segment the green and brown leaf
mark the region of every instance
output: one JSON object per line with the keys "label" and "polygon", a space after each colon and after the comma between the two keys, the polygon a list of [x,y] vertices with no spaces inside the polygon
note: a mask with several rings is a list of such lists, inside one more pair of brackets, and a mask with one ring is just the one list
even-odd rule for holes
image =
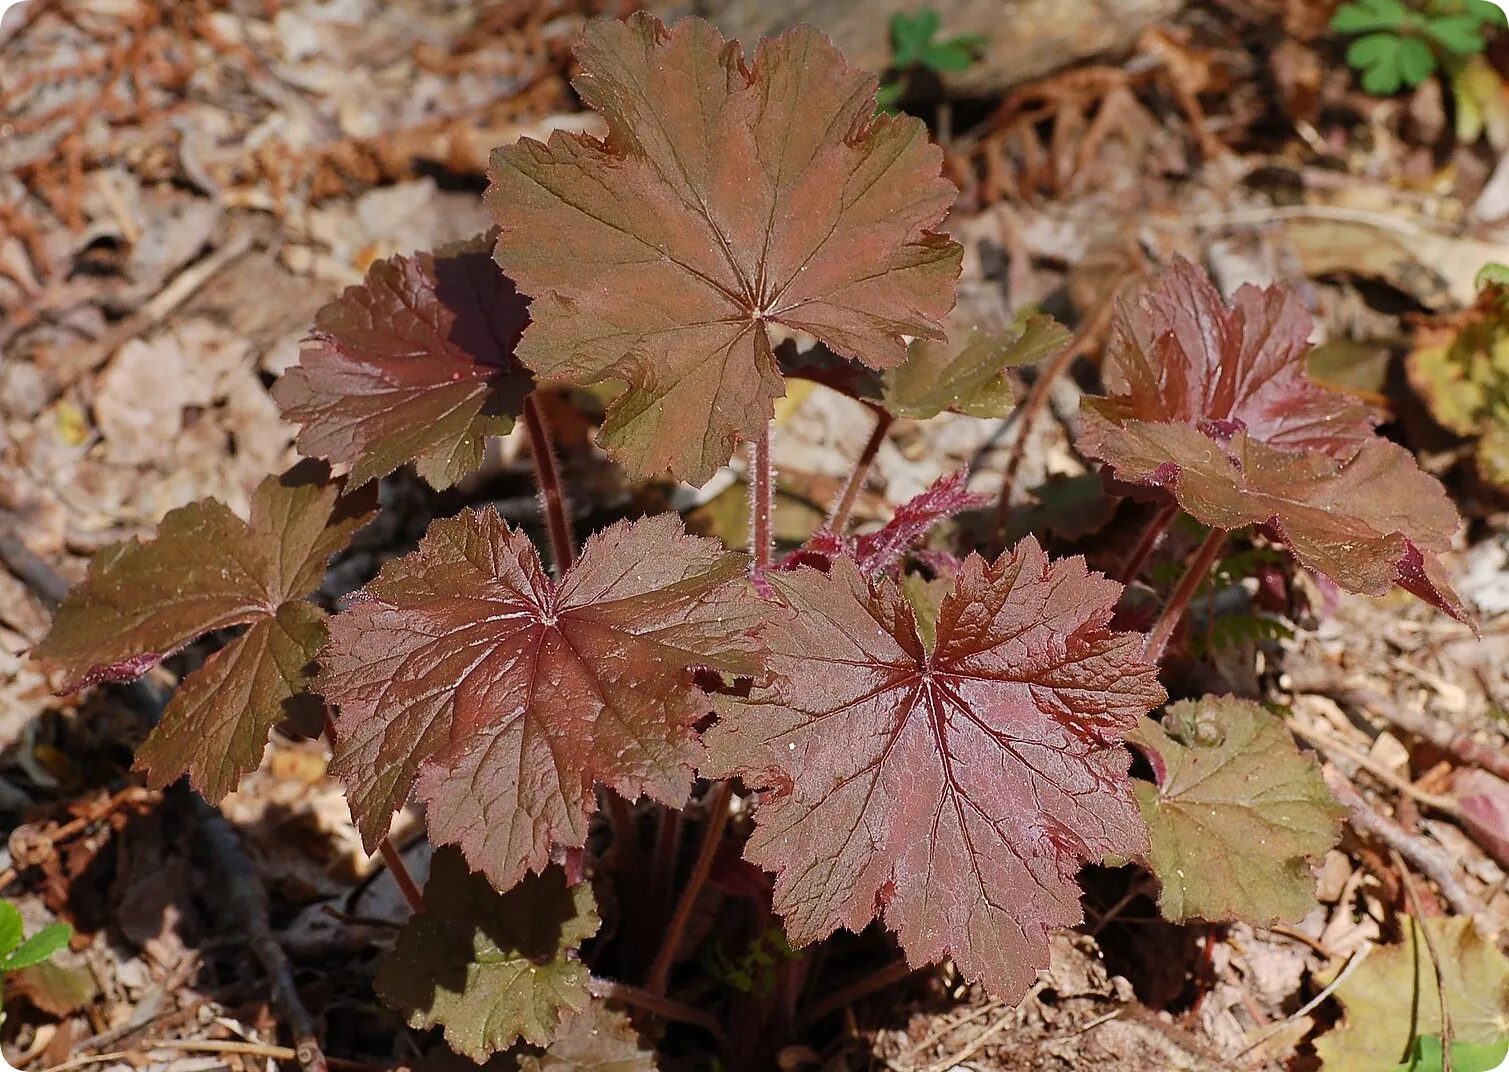
{"label": "green and brown leaf", "polygon": [[1344,810],[1331,796],[1312,757],[1300,755],[1282,721],[1255,703],[1230,697],[1207,697],[1170,706],[1161,724],[1144,719],[1129,741],[1158,755],[1162,768],[1157,785],[1139,781],[1135,787],[1152,846],[1147,857],[1161,884],[1160,909],[1167,919],[1243,920],[1259,924],[1298,920],[1316,904],[1312,861],[1336,843]]}
{"label": "green and brown leaf", "polygon": [[95,555],[85,580],[68,593],[36,655],[66,675],[69,691],[102,681],[130,680],[206,633],[242,624],[249,627],[183,680],[157,726],[138,751],[137,762],[153,787],[166,786],[187,772],[192,785],[211,801],[222,798],[261,760],[269,730],[284,719],[312,715],[318,725],[319,700],[308,693],[314,674],[313,658],[326,640],[325,613],[305,598],[321,584],[327,562],[374,513],[376,486],[343,496],[321,467],[305,462],[282,477],[267,477],[253,494],[250,521],[243,521],[217,500],[204,500],[168,513],[153,540],[116,545]]}
{"label": "green and brown leaf", "polygon": [[545,1047],[555,1040],[565,1017],[589,1007],[588,968],[573,956],[580,944],[598,931],[599,921],[589,883],[569,886],[559,866],[528,877],[503,894],[496,891],[483,876],[470,872],[459,851],[444,849],[436,851],[424,893],[425,909],[405,926],[394,949],[380,969],[374,986],[385,1003],[405,1013],[412,1028],[443,1027],[446,1040],[455,1051],[480,1062],[520,1040]]}

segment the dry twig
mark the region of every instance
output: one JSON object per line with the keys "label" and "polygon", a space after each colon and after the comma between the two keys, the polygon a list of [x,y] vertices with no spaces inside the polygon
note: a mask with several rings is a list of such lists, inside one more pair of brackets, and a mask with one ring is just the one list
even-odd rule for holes
{"label": "dry twig", "polygon": [[1287,1026],[1307,1015],[1329,998],[1364,961],[1373,948],[1372,943],[1366,943],[1356,950],[1338,975],[1313,999],[1281,1021],[1273,1025],[1259,1037],[1242,1050],[1213,1066],[1208,1072],[1217,1072],[1234,1064],[1275,1036]]}
{"label": "dry twig", "polygon": [[1457,913],[1471,917],[1486,934],[1497,934],[1497,928],[1492,922],[1483,904],[1462,885],[1445,853],[1421,837],[1409,833],[1397,823],[1377,812],[1362,796],[1353,784],[1330,763],[1324,769],[1324,777],[1333,794],[1349,811],[1349,820],[1358,833],[1378,841],[1397,852],[1437,886],[1442,895]]}
{"label": "dry twig", "polygon": [[1451,723],[1424,712],[1414,712],[1369,688],[1347,684],[1323,669],[1291,674],[1291,691],[1326,696],[1339,703],[1368,711],[1417,737],[1427,741],[1463,762],[1509,780],[1509,751],[1477,740]]}
{"label": "dry twig", "polygon": [[141,335],[159,323],[229,265],[251,250],[256,237],[250,228],[235,232],[218,248],[186,268],[140,309],[113,325],[91,344],[66,354],[58,363],[55,373],[54,391],[59,394],[108,360],[125,343]]}
{"label": "dry twig", "polygon": [[319,1043],[316,1022],[300,1000],[288,956],[271,931],[267,894],[235,832],[223,815],[196,795],[194,801],[204,839],[213,857],[226,904],[242,927],[248,944],[268,973],[272,1006],[288,1027],[295,1044],[293,1055],[304,1072],[328,1072],[328,1065]]}
{"label": "dry twig", "polygon": [[1291,718],[1286,723],[1290,731],[1320,751],[1343,757],[1365,770],[1385,784],[1425,806],[1462,821],[1466,817],[1460,805],[1453,799],[1428,792],[1396,773],[1374,758],[1331,737],[1306,728]]}

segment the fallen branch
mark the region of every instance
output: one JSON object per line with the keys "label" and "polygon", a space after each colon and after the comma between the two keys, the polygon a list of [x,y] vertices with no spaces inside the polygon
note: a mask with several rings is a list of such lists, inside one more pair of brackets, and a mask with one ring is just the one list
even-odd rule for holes
{"label": "fallen branch", "polygon": [[279,1018],[287,1025],[294,1042],[294,1055],[303,1072],[328,1072],[328,1066],[318,1040],[317,1025],[299,998],[289,958],[271,931],[267,894],[236,833],[222,814],[195,794],[194,807],[206,843],[214,860],[218,883],[225,893],[225,902],[244,932],[247,943],[268,973],[271,1003]]}
{"label": "fallen branch", "polygon": [[1411,711],[1387,697],[1367,687],[1349,685],[1321,670],[1291,674],[1291,691],[1325,696],[1343,705],[1365,710],[1452,755],[1462,762],[1509,780],[1509,751],[1478,740],[1449,722],[1427,713]]}
{"label": "fallen branch", "polygon": [[1498,929],[1489,916],[1485,906],[1464,887],[1453,871],[1450,861],[1444,852],[1421,837],[1411,834],[1397,823],[1374,810],[1352,783],[1331,764],[1327,764],[1323,772],[1327,784],[1338,801],[1348,809],[1351,825],[1362,836],[1371,838],[1394,850],[1437,886],[1441,894],[1457,913],[1472,918],[1485,934],[1496,934]]}

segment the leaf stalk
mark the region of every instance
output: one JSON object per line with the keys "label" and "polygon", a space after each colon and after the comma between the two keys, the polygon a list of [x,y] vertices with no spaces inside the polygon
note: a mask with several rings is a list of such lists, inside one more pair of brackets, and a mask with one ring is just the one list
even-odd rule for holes
{"label": "leaf stalk", "polygon": [[1150,521],[1144,532],[1119,573],[1118,580],[1124,585],[1131,585],[1140,574],[1142,569],[1178,514],[1179,508],[1175,502],[1168,504],[1159,510]]}
{"label": "leaf stalk", "polygon": [[996,515],[996,537],[1002,541],[1009,526],[1013,510],[1011,499],[1018,471],[1024,458],[1029,437],[1036,419],[1049,401],[1053,385],[1078,357],[1088,354],[1109,329],[1115,308],[1115,292],[1103,301],[1093,316],[1072,339],[1067,347],[1054,358],[1033,382],[1027,398],[1020,408],[1017,433],[1004,468]]}
{"label": "leaf stalk", "polygon": [[702,843],[696,860],[647,979],[646,990],[655,996],[664,996],[669,974],[699,895],[709,876],[728,820],[733,791],[732,779],[715,784],[710,791]]}
{"label": "leaf stalk", "polygon": [[825,522],[825,528],[836,534],[841,534],[876,457],[894,422],[894,417],[889,411],[871,406],[877,420],[871,435],[856,462]]}
{"label": "leaf stalk", "polygon": [[575,552],[565,497],[546,417],[536,390],[527,396],[524,403],[524,414],[536,475],[542,510],[547,525],[557,579],[562,578],[574,561]]}
{"label": "leaf stalk", "polygon": [[379,851],[405,900],[417,915],[426,911],[426,907],[421,892],[400,853],[390,838],[385,836],[379,844]]}
{"label": "leaf stalk", "polygon": [[1179,584],[1165,605],[1145,645],[1144,658],[1155,665],[1160,662],[1171,638],[1195,594],[1222,550],[1229,534],[1227,530],[1215,528],[1211,530],[1196,552]]}
{"label": "leaf stalk", "polygon": [[771,566],[773,546],[772,525],[772,508],[774,476],[771,458],[771,422],[767,421],[761,433],[752,445],[750,464],[751,510],[751,551],[756,571]]}

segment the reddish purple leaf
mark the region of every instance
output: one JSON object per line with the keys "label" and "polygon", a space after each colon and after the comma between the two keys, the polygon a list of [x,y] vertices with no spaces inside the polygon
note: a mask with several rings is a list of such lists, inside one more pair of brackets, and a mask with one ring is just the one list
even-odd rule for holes
{"label": "reddish purple leaf", "polygon": [[982,507],[992,501],[989,496],[969,492],[966,487],[969,475],[967,470],[959,470],[939,478],[926,490],[896,509],[893,515],[881,529],[859,536],[855,541],[855,557],[863,572],[872,573],[887,571],[896,564],[938,524],[965,511]]}
{"label": "reddish purple leaf", "polygon": [[746,557],[724,552],[716,541],[685,535],[675,514],[615,525],[589,539],[581,557],[558,584],[547,575],[530,540],[488,510],[435,521],[415,552],[387,564],[358,603],[331,621],[331,645],[321,657],[320,692],[339,707],[334,772],[346,782],[353,814],[369,847],[386,835],[391,816],[415,788],[427,804],[429,835],[434,842],[459,844],[470,862],[502,890],[548,862],[551,846],[579,846],[585,838],[596,780],[632,799],[643,793],[674,806],[685,802],[702,750],[692,727],[712,706],[691,679],[695,667],[748,676],[761,668],[758,645],[751,634],[765,610],[749,589]]}
{"label": "reddish purple leaf", "polygon": [[484,238],[432,253],[375,262],[363,281],[320,310],[300,361],[273,388],[286,418],[302,425],[296,444],[304,454],[350,465],[353,485],[385,475],[412,459],[420,475],[435,487],[447,487],[480,464],[486,436],[507,433],[533,381],[512,354],[528,319],[528,304],[489,257],[490,241]]}
{"label": "reddish purple leaf", "polygon": [[1374,439],[1344,462],[1318,452],[1294,453],[1277,451],[1239,431],[1223,444],[1185,425],[1132,422],[1109,433],[1106,439],[1122,477],[1170,489],[1193,518],[1224,530],[1260,524],[1286,543],[1299,562],[1358,594],[1383,595],[1396,583],[1463,621],[1468,616],[1437,561],[1436,553],[1447,550],[1458,520],[1455,509],[1438,481],[1421,471],[1409,451],[1386,440]]}
{"label": "reddish purple leaf", "polygon": [[779,568],[789,570],[804,566],[826,570],[833,560],[842,555],[853,558],[865,574],[889,573],[938,524],[965,511],[987,505],[989,497],[967,491],[968,470],[960,470],[939,478],[926,490],[896,509],[892,517],[881,529],[854,537],[838,535],[826,529],[820,530],[780,562]]}
{"label": "reddish purple leaf", "polygon": [[925,647],[906,597],[888,580],[872,591],[851,561],[838,559],[827,574],[812,570],[767,575],[787,606],[760,631],[770,650],[768,675],[746,699],[718,696],[719,721],[707,735],[710,777],[737,776],[765,790],[746,856],[778,874],[774,901],[795,944],[815,941],[841,927],[857,931],[879,915],[899,936],[910,963],[951,956],[965,974],[1008,1001],[1021,997],[1048,958],[1047,930],[1081,919],[1076,873],[1085,860],[1140,853],[1148,846],[1119,741],[1164,696],[1153,667],[1141,661],[1141,638],[1105,628],[1123,586],[1088,571],[1081,557],[1052,563],[1030,537],[992,565],[972,555],[939,608],[934,647]]}
{"label": "reddish purple leaf", "polygon": [[1296,293],[1287,287],[1241,288],[1228,309],[1200,270],[1180,259],[1145,291],[1138,303],[1120,303],[1105,373],[1113,397],[1086,401],[1081,450],[1109,464],[1117,481],[1167,489],[1197,520],[1222,529],[1261,525],[1286,543],[1303,564],[1354,592],[1379,596],[1397,584],[1464,622],[1467,615],[1436,556],[1450,547],[1459,517],[1439,483],[1419,469],[1410,453],[1372,433],[1373,412],[1360,401],[1309,382],[1305,371],[1310,321]]}
{"label": "reddish purple leaf", "polygon": [[95,555],[85,581],[69,592],[37,654],[72,680],[69,690],[104,680],[130,680],[207,632],[243,624],[250,628],[213,655],[181,683],[158,726],[138,750],[137,761],[153,787],[163,787],[187,772],[194,787],[211,800],[219,800],[260,763],[270,727],[319,703],[308,694],[315,654],[325,641],[325,612],[303,599],[321,583],[329,556],[345,547],[353,531],[372,518],[376,489],[341,498],[339,485],[311,479],[314,469],[308,462],[284,477],[267,477],[253,495],[249,524],[216,500],[204,500],[168,513],[152,542],[115,545]]}
{"label": "reddish purple leaf", "polygon": [[1284,450],[1320,450],[1344,458],[1372,439],[1377,413],[1356,399],[1313,384],[1306,371],[1312,320],[1298,292],[1288,286],[1240,287],[1229,308],[1203,271],[1183,258],[1178,258],[1134,299],[1119,299],[1106,353],[1105,378],[1111,397],[1088,402],[1110,422],[1145,421],[1242,426],[1254,438]]}
{"label": "reddish purple leaf", "polygon": [[608,120],[606,139],[556,132],[545,145],[527,138],[493,153],[486,202],[501,227],[495,258],[535,301],[518,355],[542,377],[584,384],[616,379],[629,386],[609,411],[600,440],[636,476],[671,473],[698,484],[726,462],[738,437],[754,438],[785,389],[772,349],[771,326],[807,332],[841,355],[883,369],[906,357],[904,336],[942,338],[940,321],[952,306],[962,249],[935,231],[957,192],[940,174],[942,155],[918,119],[875,114],[875,78],[849,64],[821,33],[805,25],[760,43],[751,65],[706,22],[688,18],[669,29],[642,11],[627,20],[589,22],[577,51],[583,72],[575,83],[584,100]]}

